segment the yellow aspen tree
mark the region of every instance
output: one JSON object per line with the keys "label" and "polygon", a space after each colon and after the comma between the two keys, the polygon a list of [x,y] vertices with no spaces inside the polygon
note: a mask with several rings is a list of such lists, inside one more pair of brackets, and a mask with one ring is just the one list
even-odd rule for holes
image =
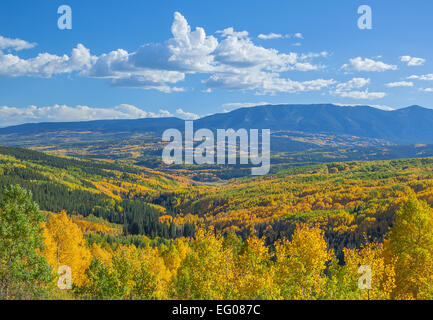
{"label": "yellow aspen tree", "polygon": [[165,265],[164,260],[160,255],[157,248],[150,247],[138,248],[132,245],[119,245],[114,252],[112,258],[112,263],[110,271],[117,282],[117,287],[116,292],[122,292],[123,298],[136,299],[168,299],[169,286],[171,283],[172,276],[169,270]]}
{"label": "yellow aspen tree", "polygon": [[312,299],[319,298],[322,294],[323,287],[326,282],[326,277],[324,274],[326,267],[326,263],[332,259],[333,254],[332,250],[328,250],[322,229],[315,227],[311,227],[306,224],[298,224],[290,242],[285,239],[276,244],[276,260],[275,273],[276,281],[280,287],[282,298],[287,299]]}
{"label": "yellow aspen tree", "polygon": [[153,280],[154,290],[153,296],[157,299],[167,299],[169,294],[169,289],[172,284],[173,275],[169,268],[167,267],[164,259],[159,252],[158,248],[148,246],[148,247],[140,249],[140,253],[141,269],[146,269],[149,273]]}
{"label": "yellow aspen tree", "polygon": [[72,283],[79,287],[86,283],[87,278],[85,272],[89,266],[91,261],[91,255],[89,250],[86,246],[86,242],[80,229],[67,215],[65,211],[63,211],[58,214],[49,214],[44,232],[46,249],[42,253],[46,258],[50,265],[54,267],[54,272],[56,272],[60,266],[66,265],[70,267],[72,271]]}
{"label": "yellow aspen tree", "polygon": [[94,243],[90,246],[90,250],[92,258],[95,258],[99,260],[103,263],[107,265],[111,265],[113,253],[111,248],[103,248],[100,244],[96,243]]}
{"label": "yellow aspen tree", "polygon": [[279,297],[278,287],[274,285],[273,278],[273,274],[271,256],[269,252],[269,248],[265,246],[265,239],[261,239],[256,236],[250,236],[245,243],[237,260],[235,271],[236,295],[236,299],[275,299]]}
{"label": "yellow aspen tree", "polygon": [[427,203],[418,199],[412,194],[396,213],[395,221],[388,238],[385,242],[386,254],[389,263],[394,263],[396,276],[396,286],[391,296],[396,299],[421,299],[431,297],[432,293],[431,288],[431,283],[433,283],[433,211]]}
{"label": "yellow aspen tree", "polygon": [[172,276],[176,275],[178,269],[182,263],[188,253],[191,249],[187,241],[183,239],[174,239],[168,247],[160,247],[159,251],[164,260],[165,265],[168,269],[171,272]]}
{"label": "yellow aspen tree", "polygon": [[365,300],[369,299],[374,300],[390,299],[392,291],[395,289],[395,272],[393,263],[388,264],[385,260],[383,244],[372,243],[364,246],[359,249],[343,249],[345,264],[351,277],[353,282],[357,283],[360,276],[358,272],[360,266],[368,266],[371,270],[371,290],[359,290],[358,297]]}
{"label": "yellow aspen tree", "polygon": [[114,252],[112,259],[112,271],[116,276],[118,282],[118,286],[122,288],[122,290],[126,296],[130,296],[133,289],[135,285],[134,276],[138,273],[141,268],[141,263],[139,255],[139,252],[135,246],[132,244],[130,245],[119,245]]}
{"label": "yellow aspen tree", "polygon": [[195,238],[192,242],[192,250],[189,252],[179,268],[174,284],[174,294],[175,298],[186,299],[194,299],[217,300],[226,299],[232,296],[233,286],[233,256],[232,251],[223,247],[223,239],[221,235],[216,235],[213,229],[206,230],[202,228],[196,229]]}

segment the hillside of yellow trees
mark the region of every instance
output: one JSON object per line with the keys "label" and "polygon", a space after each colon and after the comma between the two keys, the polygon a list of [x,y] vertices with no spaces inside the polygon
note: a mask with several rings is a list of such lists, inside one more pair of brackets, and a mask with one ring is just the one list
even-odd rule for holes
{"label": "hillside of yellow trees", "polygon": [[[308,299],[433,299],[433,158],[384,161],[355,161],[291,167],[266,176],[237,178],[216,186],[197,183],[184,178],[121,162],[94,161],[53,155],[13,148],[2,148],[0,154],[0,182],[2,189],[0,196],[0,299],[255,299]],[[371,270],[370,288],[359,286],[361,265]]]}

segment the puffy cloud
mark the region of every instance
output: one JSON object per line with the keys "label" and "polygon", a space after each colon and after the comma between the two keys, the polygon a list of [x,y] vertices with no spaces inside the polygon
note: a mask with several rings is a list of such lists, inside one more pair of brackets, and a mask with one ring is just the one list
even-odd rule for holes
{"label": "puffy cloud", "polygon": [[216,74],[212,76],[207,80],[206,85],[212,88],[222,88],[232,90],[256,90],[260,94],[273,94],[279,92],[292,93],[312,91],[317,91],[330,86],[336,82],[332,79],[320,79],[305,81],[302,82],[284,78],[280,78],[278,73],[273,73],[258,71],[256,72],[245,72],[222,74]]}
{"label": "puffy cloud", "polygon": [[176,110],[176,114],[181,118],[185,120],[195,120],[201,117],[196,114],[191,112],[186,112],[180,108]]}
{"label": "puffy cloud", "polygon": [[211,53],[216,49],[218,42],[214,36],[207,36],[203,28],[197,27],[193,32],[186,19],[176,11],[171,29],[173,37],[164,43],[148,44],[142,46],[135,52],[129,53],[121,49],[100,56],[94,63],[91,68],[86,74],[90,76],[113,79],[111,85],[118,87],[129,87],[158,90],[166,93],[183,91],[183,88],[173,87],[169,85],[185,80],[185,73],[208,73],[214,69],[214,59]]}
{"label": "puffy cloud", "polygon": [[282,92],[294,93],[297,92],[320,90],[336,82],[333,80],[318,79],[300,82],[285,78],[280,77],[280,73],[293,70],[302,71],[308,71],[320,69],[322,67],[318,65],[312,64],[310,60],[320,57],[326,57],[328,52],[302,54],[292,53],[281,53],[275,49],[270,49],[254,44],[248,36],[248,32],[237,32],[231,27],[219,32],[222,38],[217,47],[213,53],[215,61],[217,64],[212,74],[205,83],[209,88],[222,88],[232,90],[250,90],[255,91],[259,94]]}
{"label": "puffy cloud", "polygon": [[290,34],[286,34],[284,35],[279,33],[275,33],[271,32],[272,33],[264,34],[259,34],[258,37],[259,39],[266,40],[276,39],[291,38],[300,39],[304,39],[302,33],[296,33],[292,35]]}
{"label": "puffy cloud", "polygon": [[433,74],[428,74],[424,75],[413,75],[408,77],[408,79],[412,79],[428,81],[433,81]]}
{"label": "puffy cloud", "polygon": [[245,36],[240,36],[232,30],[229,32],[224,32],[225,36],[218,45],[214,53],[216,61],[232,68],[255,68],[278,72],[282,72],[290,70],[308,71],[317,70],[319,66],[311,64],[309,60],[321,56],[321,54],[311,54],[299,55],[293,52],[287,53],[281,53],[275,49],[270,49],[255,45],[249,38]]}
{"label": "puffy cloud", "polygon": [[302,54],[300,57],[300,59],[304,60],[307,59],[311,59],[321,57],[325,58],[329,56],[329,53],[327,51],[323,51],[319,53],[309,52],[311,53]]}
{"label": "puffy cloud", "polygon": [[163,44],[157,44],[145,45],[139,48],[137,52],[131,55],[131,62],[137,67],[155,69],[161,69],[188,72],[209,72],[213,70],[213,55],[211,55],[218,45],[218,40],[212,36],[207,36],[203,28],[197,27],[193,32],[186,19],[180,13],[175,12],[174,17],[174,21],[172,25],[171,30],[173,37]]}
{"label": "puffy cloud", "polygon": [[361,99],[379,99],[385,97],[387,93],[381,92],[369,92],[368,88],[364,90],[354,90],[359,89],[364,87],[370,83],[370,79],[360,78],[354,78],[346,82],[337,84],[335,91],[333,93],[339,96],[344,98]]}
{"label": "puffy cloud", "polygon": [[178,91],[182,91],[182,88],[172,87],[166,84],[172,84],[185,80],[185,74],[177,71],[161,70],[155,70],[143,68],[137,68],[130,60],[130,54],[124,50],[120,49],[101,55],[94,63],[90,69],[83,72],[80,74],[92,77],[112,79],[111,85],[115,87],[126,87],[148,89],[154,89],[166,93]]}
{"label": "puffy cloud", "polygon": [[248,37],[249,33],[246,31],[235,32],[233,27],[230,27],[223,30],[216,31],[216,34],[220,34],[222,38],[223,37],[226,37],[230,35],[233,36],[241,38]]}
{"label": "puffy cloud", "polygon": [[134,68],[129,62],[129,56],[128,52],[122,49],[118,49],[107,54],[103,54],[96,59],[93,63],[90,69],[82,72],[83,75],[94,77],[107,78],[116,78],[120,77],[129,71],[130,72],[134,70]]}
{"label": "puffy cloud", "polygon": [[420,91],[425,92],[432,93],[433,92],[433,88],[421,88]]}
{"label": "puffy cloud", "polygon": [[380,99],[386,96],[386,93],[382,92],[371,92],[367,89],[363,91],[357,91],[341,92],[339,95],[344,98],[361,99],[370,99],[368,100]]}
{"label": "puffy cloud", "polygon": [[[278,51],[274,49],[266,49],[262,47],[254,45],[249,38],[240,37],[232,33],[233,34],[227,34],[225,38],[219,44],[215,52],[215,59],[219,62],[226,65],[237,68],[248,68],[258,66],[271,68],[270,64],[279,65],[283,63],[278,55]],[[293,63],[296,59],[295,54],[286,56],[287,61]]]}
{"label": "puffy cloud", "polygon": [[160,109],[159,109],[158,113],[148,112],[150,118],[154,118],[169,117],[173,117],[173,113],[172,115],[168,110]]}
{"label": "puffy cloud", "polygon": [[389,70],[397,70],[397,66],[384,63],[384,62],[372,60],[373,59],[366,58],[364,59],[360,57],[355,57],[357,58],[350,59],[350,63],[348,64],[344,64],[341,68],[348,70],[362,71],[377,72],[383,72]]}
{"label": "puffy cloud", "polygon": [[[175,116],[167,110],[161,109],[157,112],[150,112],[140,109],[133,105],[127,104],[122,104],[109,108],[98,108],[79,105],[72,107],[65,105],[57,105],[42,107],[38,107],[33,105],[25,108],[20,108],[5,106],[0,106],[0,127],[20,124],[24,123],[45,122],[59,122],[82,121],[100,120],[109,119],[127,119],[150,118],[171,117]],[[184,119],[194,120],[200,118],[197,114],[178,108],[175,115]]]}
{"label": "puffy cloud", "polygon": [[8,76],[13,77],[28,76],[48,78],[55,74],[69,73],[75,71],[79,71],[84,69],[90,67],[93,58],[90,54],[90,51],[81,44],[78,44],[77,47],[72,50],[71,56],[64,55],[62,56],[53,55],[48,53],[41,53],[34,58],[26,59],[22,59],[15,55],[11,54],[0,54],[0,76]]}
{"label": "puffy cloud", "polygon": [[[210,36],[206,36],[204,29],[199,27],[192,31],[186,20],[180,13],[176,12],[171,30],[174,37],[162,44],[150,44],[140,47],[137,52],[129,53],[122,48],[102,55],[98,57],[91,56],[89,50],[80,44],[72,52],[71,56],[59,56],[41,52],[37,57],[29,59],[23,59],[15,55],[0,53],[0,76],[31,76],[48,78],[55,74],[70,73],[76,71],[83,76],[112,79],[111,85],[118,87],[130,87],[148,89],[153,89],[165,92],[171,92],[182,91],[182,88],[169,86],[185,79],[185,72],[211,72],[213,67],[213,56],[209,54],[214,51],[218,44],[217,38]],[[12,43],[10,38],[7,43],[2,37],[4,47],[14,45],[18,48],[26,47],[24,43],[16,41]]]}
{"label": "puffy cloud", "polygon": [[0,36],[0,50],[9,49],[13,50],[18,51],[25,49],[30,49],[36,46],[36,43],[30,43],[24,40],[18,39],[13,39]]}
{"label": "puffy cloud", "polygon": [[[58,56],[47,53],[41,53],[34,58],[24,59],[16,55],[0,53],[0,76],[29,76],[50,78],[52,75],[76,72],[81,76],[109,79],[112,87],[127,87],[158,90],[164,92],[177,92],[185,90],[175,85],[185,79],[186,75],[197,73],[208,75],[207,84],[211,87],[247,90],[256,90],[260,93],[293,92],[319,90],[333,84],[335,80],[316,79],[302,82],[280,77],[280,72],[295,71],[313,71],[324,67],[312,62],[313,59],[327,57],[327,52],[302,54],[292,52],[282,53],[275,49],[262,47],[253,43],[247,31],[236,31],[231,27],[216,32],[219,38],[207,34],[203,28],[197,26],[193,31],[186,18],[176,11],[171,28],[172,37],[163,43],[144,44],[134,52],[119,49],[93,57],[89,50],[80,44],[73,50],[71,55]],[[16,49],[29,47],[29,43],[13,41]],[[290,37],[276,34],[267,34],[260,38]],[[302,39],[302,34],[298,33],[292,37]],[[10,40],[6,46],[12,47]]]}
{"label": "puffy cloud", "polygon": [[414,57],[408,56],[404,56],[400,57],[400,59],[402,62],[406,62],[408,66],[423,66],[426,61],[425,59],[421,58]]}
{"label": "puffy cloud", "polygon": [[[216,32],[221,37],[220,41],[211,36],[207,36],[203,28],[197,28],[193,33],[185,18],[179,13],[175,13],[172,29],[173,38],[162,44],[154,44],[142,46],[137,52],[130,55],[129,60],[131,65],[141,68],[153,68],[188,73],[211,73],[210,77],[205,83],[212,87],[248,90],[259,90],[263,92],[272,92],[279,91],[294,92],[299,90],[290,88],[298,83],[287,79],[279,79],[278,73],[291,70],[306,71],[316,70],[322,67],[311,63],[311,59],[327,56],[322,53],[298,55],[297,53],[281,53],[274,49],[268,49],[254,44],[246,31],[236,31],[231,27]],[[324,86],[322,79],[304,82],[300,87],[301,91]],[[261,84],[254,77],[267,81]],[[122,82],[116,79],[116,83]]]}
{"label": "puffy cloud", "polygon": [[5,106],[0,106],[0,127],[35,122],[58,122],[81,121],[99,120],[106,119],[131,119],[151,117],[166,117],[171,115],[167,110],[159,110],[159,113],[148,112],[128,104],[122,104],[111,108],[97,108],[79,105],[72,107],[65,105],[56,105],[43,107],[31,106],[24,108],[20,108]]}
{"label": "puffy cloud", "polygon": [[280,39],[284,37],[282,34],[270,33],[268,34],[260,34],[259,33],[258,38],[264,40],[276,39]]}
{"label": "puffy cloud", "polygon": [[395,82],[387,83],[386,86],[389,87],[413,87],[413,82],[405,81],[401,81],[399,82]]}
{"label": "puffy cloud", "polygon": [[370,83],[370,79],[362,78],[354,78],[344,83],[340,83],[336,86],[336,90],[339,91],[349,91],[356,88],[361,88],[369,84]]}

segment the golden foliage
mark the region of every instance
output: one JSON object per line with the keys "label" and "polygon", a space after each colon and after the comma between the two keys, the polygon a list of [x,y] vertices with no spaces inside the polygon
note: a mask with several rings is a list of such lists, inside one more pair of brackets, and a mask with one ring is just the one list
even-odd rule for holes
{"label": "golden foliage", "polygon": [[59,266],[66,265],[70,267],[72,271],[72,282],[77,286],[83,285],[87,279],[85,272],[90,265],[91,257],[90,252],[86,245],[86,242],[80,229],[67,215],[65,211],[63,211],[58,214],[49,214],[44,230],[44,233],[46,249],[42,253],[56,272]]}
{"label": "golden foliage", "polygon": [[326,268],[326,263],[332,259],[332,251],[327,248],[327,244],[323,237],[323,231],[316,227],[311,227],[304,224],[298,225],[294,233],[291,241],[285,239],[276,244],[276,252],[277,264],[275,269],[277,282],[282,288],[281,297],[295,299],[311,299],[322,295],[321,291],[325,281],[324,272]]}

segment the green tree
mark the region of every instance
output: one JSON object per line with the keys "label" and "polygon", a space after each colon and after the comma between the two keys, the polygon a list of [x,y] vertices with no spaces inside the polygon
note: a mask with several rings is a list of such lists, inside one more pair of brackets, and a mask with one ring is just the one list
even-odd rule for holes
{"label": "green tree", "polygon": [[93,259],[89,268],[86,272],[89,280],[86,286],[79,289],[78,292],[83,294],[84,297],[88,299],[99,300],[119,300],[124,298],[126,291],[123,286],[119,285],[119,281],[116,275],[112,272],[111,272],[109,267],[97,259]]}
{"label": "green tree", "polygon": [[142,264],[140,271],[133,276],[133,280],[135,284],[132,290],[131,294],[131,298],[135,300],[156,300],[156,292],[157,288],[156,283],[156,277],[150,272],[145,264]]}
{"label": "green tree", "polygon": [[26,299],[41,298],[47,291],[48,286],[51,282],[52,278],[51,268],[39,251],[43,249],[42,223],[45,217],[40,211],[38,205],[32,201],[32,193],[18,186],[10,186],[4,190],[3,200],[0,203],[0,299]]}

